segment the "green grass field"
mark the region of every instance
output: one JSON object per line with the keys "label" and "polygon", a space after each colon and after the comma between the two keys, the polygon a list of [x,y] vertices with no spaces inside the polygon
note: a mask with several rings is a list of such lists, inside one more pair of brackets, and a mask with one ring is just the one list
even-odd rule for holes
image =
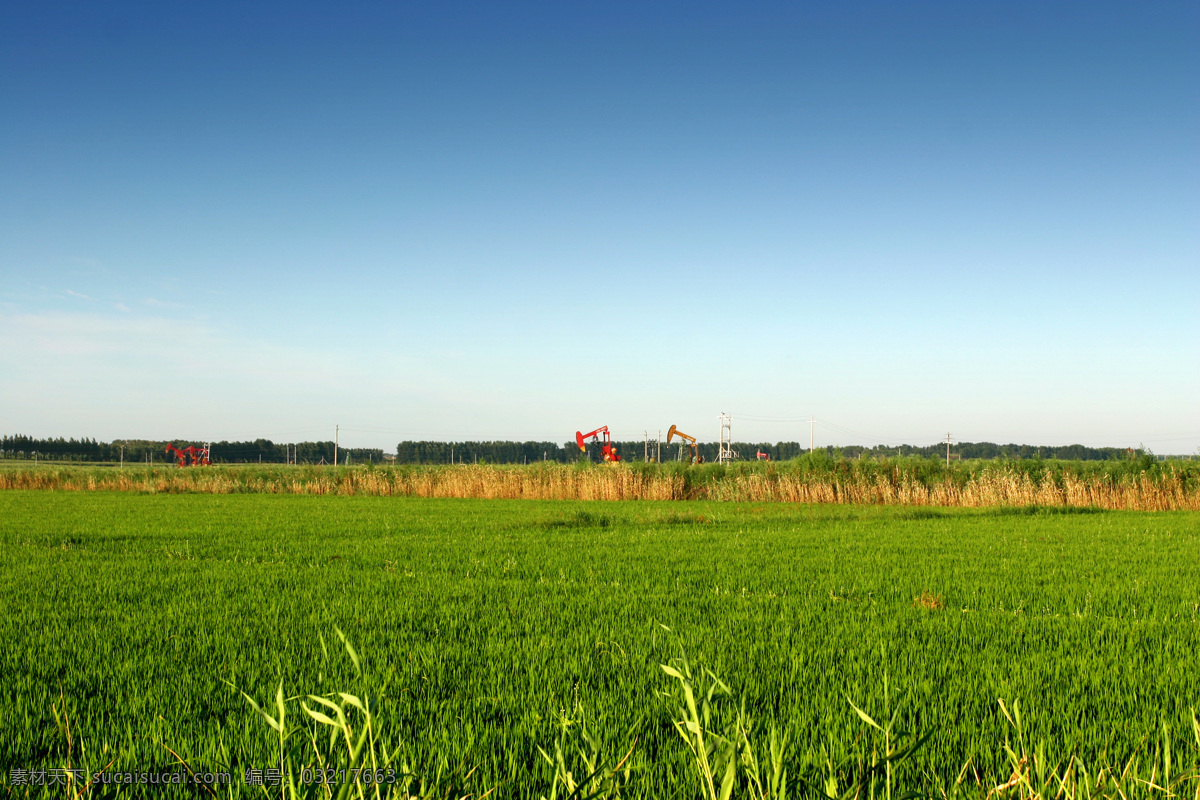
{"label": "green grass field", "polygon": [[[372,701],[371,751],[411,776],[394,785],[495,797],[564,796],[565,771],[584,777],[590,752],[619,771],[603,788],[624,797],[704,797],[695,757],[678,731],[682,685],[661,668],[685,652],[698,687],[709,669],[732,693],[715,699],[711,730],[730,731],[744,705],[744,741],[765,764],[774,729],[791,797],[852,790],[887,743],[849,704],[884,722],[898,708],[897,728],[928,737],[918,751],[893,766],[895,789],[981,797],[1014,774],[1006,743],[1044,769],[1123,770],[1192,796],[1200,753],[1193,712],[1200,702],[1200,514],[703,503],[496,501],[374,497],[0,492],[0,763],[3,767],[174,768],[181,758],[192,770],[233,770],[235,782],[218,796],[246,796],[244,769],[280,766],[280,736],[240,692],[270,711],[281,684],[293,737],[284,744],[285,767],[315,763],[329,727],[304,713],[298,697],[343,691]],[[1025,751],[998,701],[1021,708]],[[340,628],[362,660],[358,669],[336,633]],[[8,781],[8,796],[38,795]],[[551,765],[560,744],[565,770]]]}

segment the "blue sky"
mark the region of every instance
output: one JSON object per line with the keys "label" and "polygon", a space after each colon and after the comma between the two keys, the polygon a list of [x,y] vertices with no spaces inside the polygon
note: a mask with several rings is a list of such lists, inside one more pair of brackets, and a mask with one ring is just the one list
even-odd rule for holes
{"label": "blue sky", "polygon": [[120,438],[327,440],[338,423],[343,444],[389,448],[405,438],[561,440],[606,423],[621,440],[675,425],[706,440],[718,437],[717,413],[732,411],[737,440],[806,440],[815,415],[818,444],[932,443],[951,431],[958,440],[1147,446],[1159,453],[1200,449],[1200,12],[1196,3],[974,2],[771,4],[546,4],[60,3],[11,3],[0,15],[0,420],[4,433]]}

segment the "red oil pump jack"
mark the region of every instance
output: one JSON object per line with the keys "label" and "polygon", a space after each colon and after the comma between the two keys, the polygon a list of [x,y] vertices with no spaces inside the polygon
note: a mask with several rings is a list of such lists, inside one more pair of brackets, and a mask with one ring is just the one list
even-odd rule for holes
{"label": "red oil pump jack", "polygon": [[597,441],[599,436],[603,435],[603,441],[602,450],[603,460],[607,462],[618,462],[622,460],[616,449],[611,443],[609,430],[607,426],[603,426],[593,431],[585,434],[581,432],[577,432],[576,437],[576,441],[581,451],[586,452],[585,440],[589,439],[593,442]]}
{"label": "red oil pump jack", "polygon": [[209,451],[209,447],[200,447],[190,446],[181,449],[174,446],[172,442],[165,447],[165,452],[169,454],[173,452],[176,459],[178,467],[188,466],[189,457],[191,462],[190,466],[203,465],[210,465]]}
{"label": "red oil pump jack", "polygon": [[186,466],[187,454],[185,451],[175,447],[172,443],[168,443],[165,449],[165,453],[170,454],[173,452],[177,461],[177,466],[182,467]]}

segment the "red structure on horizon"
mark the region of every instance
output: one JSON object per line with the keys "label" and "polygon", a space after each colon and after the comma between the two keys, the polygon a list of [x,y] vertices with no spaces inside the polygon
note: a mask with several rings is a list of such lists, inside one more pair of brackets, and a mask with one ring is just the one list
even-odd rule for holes
{"label": "red structure on horizon", "polygon": [[576,436],[576,442],[582,452],[586,450],[585,440],[589,439],[593,442],[597,441],[599,435],[603,435],[602,456],[604,461],[609,462],[618,462],[622,460],[617,451],[617,450],[611,443],[609,430],[607,426],[603,426],[593,431],[585,434],[577,431]]}
{"label": "red structure on horizon", "polygon": [[183,449],[175,447],[173,443],[168,443],[164,451],[169,454],[174,453],[178,467],[204,465],[211,465],[210,456],[210,446],[206,445],[202,447],[190,446]]}

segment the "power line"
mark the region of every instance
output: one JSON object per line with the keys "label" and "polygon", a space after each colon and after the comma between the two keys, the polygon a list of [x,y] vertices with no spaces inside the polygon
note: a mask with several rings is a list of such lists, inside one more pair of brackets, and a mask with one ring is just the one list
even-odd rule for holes
{"label": "power line", "polygon": [[747,414],[740,412],[729,412],[732,414],[736,413],[739,419],[743,421],[762,422],[807,422],[810,418],[809,416],[799,417],[776,417]]}

